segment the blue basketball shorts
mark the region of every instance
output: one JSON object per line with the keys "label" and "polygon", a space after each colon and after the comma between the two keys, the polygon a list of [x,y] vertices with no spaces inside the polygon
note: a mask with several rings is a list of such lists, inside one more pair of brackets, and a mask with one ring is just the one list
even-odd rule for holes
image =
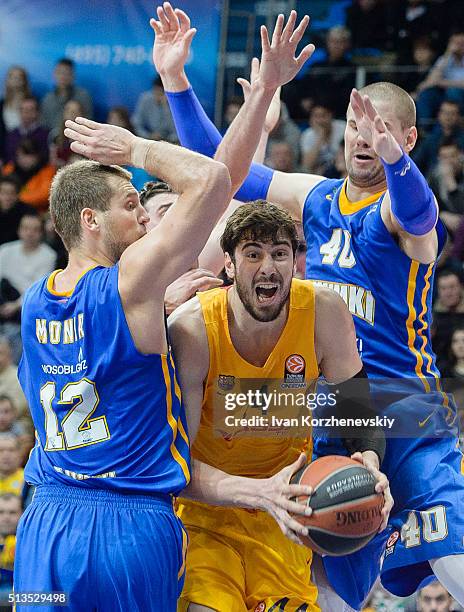
{"label": "blue basketball shorts", "polygon": [[[175,515],[170,496],[127,495],[100,489],[86,489],[75,486],[42,485],[38,487],[18,526],[14,578],[14,590],[16,594],[28,592],[65,592],[68,599],[68,608],[41,605],[41,610],[55,610],[114,612],[118,610],[175,612],[178,598],[183,586],[187,537],[181,522]],[[17,610],[36,610],[35,606],[17,605]]]}
{"label": "blue basketball shorts", "polygon": [[387,441],[387,452],[382,468],[389,478],[391,490],[395,503],[386,530],[377,536],[361,550],[344,557],[324,557],[323,561],[329,581],[336,592],[355,609],[360,609],[379,574],[383,585],[391,592],[398,596],[408,596],[430,580],[432,573],[429,560],[456,554],[464,554],[464,461],[455,439],[451,438],[421,439],[391,439]]}

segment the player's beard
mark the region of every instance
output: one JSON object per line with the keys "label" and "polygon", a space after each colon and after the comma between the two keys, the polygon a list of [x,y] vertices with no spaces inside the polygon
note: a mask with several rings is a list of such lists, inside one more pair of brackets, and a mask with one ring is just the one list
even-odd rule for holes
{"label": "player's beard", "polygon": [[[236,276],[235,281],[235,286],[239,297],[247,312],[256,320],[262,322],[269,322],[274,320],[279,316],[289,297],[290,289],[290,283],[280,301],[269,307],[256,305],[253,301],[257,299],[255,289],[253,286],[250,288],[241,283],[240,279]],[[283,287],[283,278],[279,275],[272,275],[270,279],[267,279],[267,282],[276,282],[279,286],[278,291],[282,291]]]}
{"label": "player's beard", "polygon": [[113,228],[111,222],[108,222],[105,229],[104,244],[105,251],[109,257],[114,263],[118,262],[122,254],[134,241],[121,240],[117,235],[117,233]]}

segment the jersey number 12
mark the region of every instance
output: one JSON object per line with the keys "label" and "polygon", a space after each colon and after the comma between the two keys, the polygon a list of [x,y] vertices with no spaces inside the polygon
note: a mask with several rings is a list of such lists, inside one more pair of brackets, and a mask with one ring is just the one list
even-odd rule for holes
{"label": "jersey number 12", "polygon": [[77,448],[101,442],[110,438],[109,432],[105,416],[90,418],[95,411],[99,402],[99,398],[94,382],[84,378],[79,381],[66,384],[61,392],[58,404],[74,404],[62,419],[60,433],[57,416],[52,407],[52,403],[56,395],[56,385],[53,381],[45,383],[40,390],[40,400],[45,413],[45,423],[46,439],[45,450],[54,451]]}

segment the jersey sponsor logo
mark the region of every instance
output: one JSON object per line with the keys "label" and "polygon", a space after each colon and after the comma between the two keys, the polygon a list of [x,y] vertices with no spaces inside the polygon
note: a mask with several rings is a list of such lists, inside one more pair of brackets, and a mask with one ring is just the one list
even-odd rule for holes
{"label": "jersey sponsor logo", "polygon": [[313,280],[314,285],[317,286],[331,289],[340,295],[341,298],[343,299],[352,315],[361,319],[374,326],[375,306],[375,299],[370,290],[353,284],[331,282],[320,280]]}
{"label": "jersey sponsor logo", "polygon": [[52,320],[48,322],[46,319],[36,318],[36,336],[39,343],[44,344],[50,343],[55,345],[62,344],[72,344],[84,338],[84,314],[80,312],[77,316],[63,321]]}
{"label": "jersey sponsor logo", "polygon": [[284,381],[281,386],[283,388],[302,388],[306,386],[305,381],[305,368],[306,366],[304,358],[298,354],[292,354],[287,357],[285,361]]}
{"label": "jersey sponsor logo", "polygon": [[88,367],[85,359],[75,364],[42,364],[42,369],[45,374],[62,375],[74,374],[77,373],[84,372]]}
{"label": "jersey sponsor logo", "polygon": [[220,374],[218,378],[218,386],[221,390],[228,391],[232,390],[234,388],[235,382],[235,377],[230,375],[226,375]]}
{"label": "jersey sponsor logo", "polygon": [[393,553],[397,542],[399,539],[400,535],[399,531],[394,531],[389,537],[386,544],[385,556],[387,556]]}
{"label": "jersey sponsor logo", "polygon": [[261,601],[263,602],[258,603],[255,608],[254,612],[265,612],[266,608],[266,606],[265,602]]}
{"label": "jersey sponsor logo", "polygon": [[79,473],[56,466],[53,466],[55,470],[59,473],[63,474],[75,480],[86,480],[92,478],[113,478],[117,476],[115,471],[106,472],[106,473],[91,475],[93,474],[83,474]]}

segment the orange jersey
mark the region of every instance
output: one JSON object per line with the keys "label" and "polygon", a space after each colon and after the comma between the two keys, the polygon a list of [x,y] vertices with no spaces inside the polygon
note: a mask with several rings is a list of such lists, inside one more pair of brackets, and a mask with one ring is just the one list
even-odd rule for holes
{"label": "orange jersey", "polygon": [[[280,337],[264,365],[260,368],[248,362],[237,352],[230,337],[227,312],[227,300],[228,292],[221,288],[198,294],[205,323],[209,347],[210,363],[204,391],[201,420],[197,436],[191,450],[194,458],[231,474],[252,477],[268,477],[296,460],[303,450],[311,457],[312,448],[310,428],[286,427],[284,418],[305,412],[301,407],[289,407],[297,393],[300,400],[313,390],[319,371],[314,345],[315,293],[312,282],[293,279],[291,287],[288,319]],[[249,389],[263,391],[270,397],[287,395],[287,408],[282,401],[273,404],[279,407],[267,412],[253,402],[230,410],[225,409],[226,399],[239,393],[247,393]],[[237,417],[243,425],[235,423],[230,428],[226,424],[226,417],[230,417],[227,424]],[[270,412],[278,418],[277,422],[269,416]]]}

